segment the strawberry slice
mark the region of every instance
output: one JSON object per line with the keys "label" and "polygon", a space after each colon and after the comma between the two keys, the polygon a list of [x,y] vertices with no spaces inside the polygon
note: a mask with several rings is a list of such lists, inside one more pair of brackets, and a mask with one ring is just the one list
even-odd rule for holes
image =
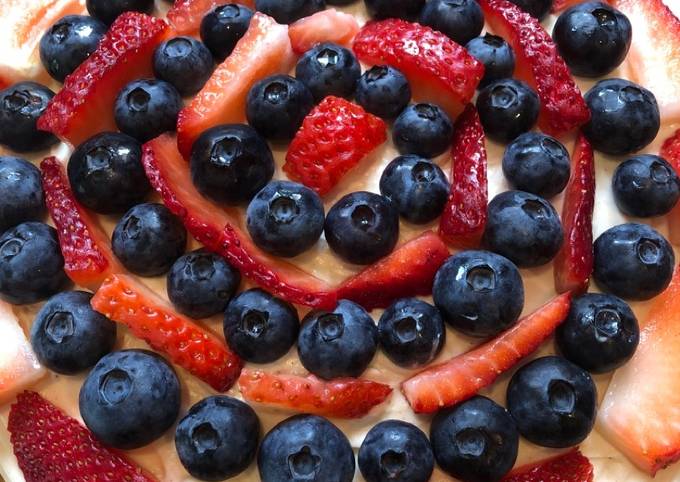
{"label": "strawberry slice", "polygon": [[385,308],[397,299],[405,297],[431,294],[434,277],[438,269],[450,255],[448,249],[439,236],[431,231],[427,231],[418,237],[404,244],[388,256],[380,260],[344,282],[338,289],[338,298],[353,300],[368,309]]}
{"label": "strawberry slice", "polygon": [[363,27],[354,39],[353,49],[359,60],[370,65],[388,64],[402,71],[409,80],[415,99],[433,102],[441,106],[454,118],[458,115],[471,100],[484,72],[484,67],[462,47],[445,35],[428,27],[398,19],[389,19],[384,21],[370,22]]}
{"label": "strawberry slice", "polygon": [[586,123],[590,117],[590,112],[565,62],[559,55],[550,34],[543,28],[539,21],[508,0],[480,0],[479,2],[485,14],[486,21],[498,35],[503,36],[513,47],[517,60],[516,76],[535,88],[541,101],[541,109],[539,117],[539,125],[542,131],[553,136],[560,136]]}
{"label": "strawberry slice", "polygon": [[332,8],[315,13],[308,17],[303,18],[290,25],[289,30],[289,35],[294,52],[298,54],[302,54],[316,45],[325,42],[330,42],[347,47],[351,46],[353,40],[360,28],[356,19],[353,15],[337,11],[338,10]]}
{"label": "strawberry slice", "polygon": [[194,142],[203,131],[220,124],[244,122],[247,95],[251,87],[260,79],[279,73],[288,73],[294,65],[295,59],[288,35],[288,26],[279,24],[270,17],[258,12],[253,17],[246,33],[239,41],[230,56],[218,67],[200,92],[194,98],[189,105],[180,112],[178,122],[178,145],[183,156],[188,159]]}
{"label": "strawberry slice", "polygon": [[175,363],[207,383],[217,391],[226,391],[234,384],[240,373],[242,366],[241,360],[226,347],[225,343],[190,319],[179,314],[165,301],[160,298],[152,291],[132,277],[125,275],[114,275],[103,283],[91,300],[92,307],[114,321],[125,324],[135,336],[147,342],[152,348],[165,354]]}
{"label": "strawberry slice", "polygon": [[345,418],[362,418],[374,407],[385,401],[392,391],[391,387],[374,381],[348,378],[324,381],[311,374],[305,377],[281,374],[272,374],[264,371],[244,369],[239,379],[239,388],[245,400],[328,417]]}
{"label": "strawberry slice", "polygon": [[290,179],[296,180],[315,190],[321,195],[328,193],[341,179],[349,171],[371,152],[387,140],[386,125],[380,118],[368,113],[360,106],[342,98],[328,96],[307,115],[295,137],[290,144],[283,169]]}
{"label": "strawberry slice", "polygon": [[485,135],[476,108],[470,103],[456,122],[452,144],[451,193],[440,220],[439,233],[444,239],[455,247],[463,249],[476,247],[480,245],[487,218],[488,191],[487,174],[487,157],[485,145]]}
{"label": "strawberry slice", "polygon": [[[167,19],[179,35],[193,35],[199,32],[202,19],[208,13],[215,7],[229,3],[222,0],[175,0],[174,5],[167,11]],[[246,6],[250,8],[254,8],[254,0],[240,0],[236,3]]]}
{"label": "strawberry slice", "polygon": [[522,359],[535,351],[548,338],[567,316],[572,296],[567,293],[558,296],[536,311],[521,320],[513,327],[497,337],[466,353],[459,355],[444,363],[428,368],[402,383],[402,390],[413,410],[417,413],[432,413],[442,408],[456,404],[472,397],[481,389],[491,384],[504,372],[511,368]]}
{"label": "strawberry slice", "polygon": [[[660,156],[667,160],[671,164],[678,175],[680,175],[680,130],[677,130],[674,134],[663,143],[660,152]],[[680,204],[679,202],[668,215],[669,227],[669,239],[674,244],[680,244]]]}
{"label": "strawberry slice", "polygon": [[594,260],[592,223],[595,201],[595,173],[593,149],[583,134],[579,134],[572,157],[572,171],[570,180],[566,189],[562,213],[565,241],[554,262],[554,272],[556,291],[560,293],[571,291],[577,293],[586,292],[593,269]]}
{"label": "strawberry slice", "polygon": [[577,4],[582,3],[587,0],[555,0],[552,7],[552,13],[558,13],[571,7]]}
{"label": "strawberry slice", "polygon": [[255,246],[242,228],[238,211],[224,209],[202,197],[192,184],[188,165],[178,152],[174,137],[166,134],[144,145],[143,163],[148,177],[152,185],[159,193],[164,203],[173,213],[181,218],[188,231],[209,249],[220,254],[240,270],[242,274],[278,296],[294,303],[322,308],[333,308],[336,303],[335,291],[322,281],[292,265],[268,255]]}
{"label": "strawberry slice", "polygon": [[502,479],[501,482],[593,482],[594,473],[594,469],[589,459],[581,454],[578,449],[574,449],[566,453],[537,463],[524,466],[516,469]]}
{"label": "strawberry slice", "polygon": [[130,482],[153,482],[157,480],[137,466],[121,453],[110,449],[101,444],[86,428],[37,393],[26,391],[18,396],[17,401],[9,410],[8,429],[13,450],[26,482],[84,482],[88,481],[109,482],[123,481]]}

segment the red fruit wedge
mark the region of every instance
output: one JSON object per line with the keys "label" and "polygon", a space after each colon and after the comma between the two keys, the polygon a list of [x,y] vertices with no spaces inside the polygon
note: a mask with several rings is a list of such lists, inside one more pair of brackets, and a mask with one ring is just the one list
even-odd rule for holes
{"label": "red fruit wedge", "polygon": [[582,3],[587,0],[555,0],[552,7],[552,13],[558,13],[571,7],[577,4]]}
{"label": "red fruit wedge", "polygon": [[522,359],[535,351],[554,331],[566,318],[570,305],[571,295],[567,293],[558,296],[530,315],[519,321],[516,325],[497,337],[466,353],[459,355],[444,363],[430,367],[402,383],[402,390],[413,410],[417,413],[432,413],[444,407],[455,405],[473,396],[481,389],[493,383],[500,375],[514,366]]}
{"label": "red fruit wedge", "polygon": [[[673,167],[676,173],[680,176],[680,130],[678,130],[669,138],[664,143],[660,151],[660,156],[667,160]],[[680,204],[679,202],[668,215],[669,229],[669,239],[674,244],[680,244]]]}
{"label": "red fruit wedge", "polygon": [[387,385],[368,380],[347,378],[324,381],[313,375],[305,377],[290,375],[268,373],[260,370],[252,370],[244,369],[239,379],[239,388],[246,401],[261,403],[305,413],[309,413],[328,417],[345,418],[362,418],[374,407],[382,403],[392,393],[392,388]]}
{"label": "red fruit wedge", "polygon": [[567,453],[541,461],[537,463],[524,466],[516,469],[502,479],[501,482],[593,482],[594,473],[594,469],[589,459],[581,454],[578,449],[573,449]]}
{"label": "red fruit wedge", "polygon": [[91,300],[92,307],[114,321],[125,324],[135,336],[145,341],[154,349],[165,354],[176,364],[182,367],[218,391],[226,391],[234,384],[240,373],[242,366],[241,360],[227,348],[224,342],[189,318],[179,314],[164,300],[134,278],[126,275],[115,275],[105,281]]}
{"label": "red fruit wedge", "polygon": [[330,8],[301,19],[295,22],[289,26],[289,35],[294,52],[298,54],[302,54],[316,45],[325,42],[330,42],[341,45],[346,47],[350,47],[355,36],[360,28],[355,16],[350,14],[337,11],[336,9]]}
{"label": "red fruit wedge", "polygon": [[[167,13],[167,19],[179,35],[193,35],[199,32],[201,22],[204,16],[217,6],[229,3],[222,0],[175,0],[173,5]],[[236,3],[246,6],[250,8],[254,8],[254,0],[240,0]]]}

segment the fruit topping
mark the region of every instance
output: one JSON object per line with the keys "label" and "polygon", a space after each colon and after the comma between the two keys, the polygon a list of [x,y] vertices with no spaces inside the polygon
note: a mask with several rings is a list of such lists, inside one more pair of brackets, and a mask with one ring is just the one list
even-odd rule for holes
{"label": "fruit topping", "polygon": [[398,18],[410,19],[417,16],[426,3],[425,0],[365,0],[366,7],[369,15],[376,19],[382,19],[395,17]]}
{"label": "fruit topping", "polygon": [[395,119],[409,103],[411,98],[411,88],[407,78],[398,70],[389,66],[383,65],[381,66],[374,66],[364,72],[357,82],[356,93],[356,101],[368,112],[384,119]]}
{"label": "fruit topping", "polygon": [[486,32],[483,36],[477,37],[469,41],[465,47],[471,55],[485,66],[484,75],[480,83],[480,87],[483,87],[494,81],[512,77],[514,73],[516,61],[514,52],[511,46],[501,37]]}
{"label": "fruit topping", "polygon": [[[677,130],[672,136],[665,140],[660,150],[660,154],[673,168],[676,174],[680,177],[680,130]],[[680,204],[676,204],[674,208],[668,215],[669,233],[669,238],[672,243],[676,244],[680,242]]]}
{"label": "fruit topping", "polygon": [[0,199],[0,232],[3,232],[11,227],[26,221],[38,221],[43,219],[46,209],[40,172],[34,165],[22,158],[7,156],[0,156],[0,191],[3,195]]}
{"label": "fruit topping", "polygon": [[[201,23],[205,16],[215,8],[225,5],[223,0],[175,0],[172,6],[167,13],[167,19],[178,33],[184,35],[190,35],[198,33]],[[238,0],[240,5],[251,8],[254,6],[254,0]],[[225,9],[223,14],[227,23],[234,12],[235,14],[235,9]]]}
{"label": "fruit topping", "polygon": [[162,43],[156,48],[153,59],[153,70],[156,77],[173,85],[181,95],[185,97],[193,95],[200,91],[212,74],[214,67],[214,61],[210,51],[202,42],[190,37],[182,36],[172,38]]}
{"label": "fruit topping", "polygon": [[547,15],[550,11],[554,0],[508,0],[518,6],[521,10],[528,13],[533,17],[539,20],[543,20]]}
{"label": "fruit topping", "polygon": [[540,104],[538,95],[529,85],[522,81],[513,79],[502,79],[490,83],[480,91],[476,104],[480,119],[486,135],[500,143],[509,143],[520,135],[532,129],[539,117],[539,110]]}
{"label": "fruit topping", "polygon": [[590,461],[577,449],[573,449],[567,453],[543,460],[534,464],[525,465],[514,470],[500,481],[502,482],[543,482],[547,481],[564,482],[593,482],[594,469]]}
{"label": "fruit topping", "polygon": [[354,55],[350,50],[341,46],[326,42],[317,45],[302,55],[296,66],[295,73],[296,78],[303,82],[309,88],[318,103],[327,96],[333,96],[349,98],[353,96],[357,81],[361,74],[361,68]]}
{"label": "fruit topping", "polygon": [[88,13],[93,17],[100,20],[107,25],[111,25],[118,17],[128,11],[139,12],[146,14],[151,14],[154,8],[154,0],[87,0],[86,2]]}
{"label": "fruit topping", "polygon": [[446,0],[430,0],[425,5],[421,11],[419,17],[419,23],[446,34],[450,38],[460,45],[464,45],[472,39],[480,34],[484,26],[484,15],[479,5],[476,0],[462,0],[454,2]]}
{"label": "fruit topping", "polygon": [[18,152],[31,152],[45,149],[57,143],[58,139],[49,132],[45,132],[39,125],[39,118],[46,112],[49,103],[55,95],[53,91],[39,83],[24,81],[10,86],[0,92],[0,144]]}
{"label": "fruit topping", "polygon": [[350,47],[355,36],[360,28],[355,16],[330,8],[299,20],[289,26],[289,34],[293,50],[298,54],[303,54],[320,43],[329,42],[345,47]]}
{"label": "fruit topping", "polygon": [[325,0],[289,0],[285,1],[277,0],[255,0],[255,6],[257,10],[271,16],[278,22],[284,24],[292,23],[304,17],[312,15],[325,9]]}
{"label": "fruit topping", "polygon": [[251,9],[243,5],[235,3],[231,3],[217,6],[203,17],[200,30],[201,38],[214,57],[218,62],[222,62],[232,53],[238,42],[245,34],[248,29],[254,13]]}
{"label": "fruit topping", "polygon": [[402,154],[413,154],[428,158],[433,158],[445,152],[450,145],[453,132],[453,124],[448,115],[438,105],[426,103],[421,103],[407,106],[396,119],[393,126],[392,139],[398,151]]}

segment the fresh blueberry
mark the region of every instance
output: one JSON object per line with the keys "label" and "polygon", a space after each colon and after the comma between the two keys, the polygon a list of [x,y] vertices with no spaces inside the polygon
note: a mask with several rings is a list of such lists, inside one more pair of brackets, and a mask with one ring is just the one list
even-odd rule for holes
{"label": "fresh blueberry", "polygon": [[107,25],[111,25],[118,16],[127,11],[135,11],[149,14],[153,11],[154,5],[154,0],[87,0],[86,4],[88,12],[91,16],[101,21]]}
{"label": "fresh blueberry", "polygon": [[523,366],[512,376],[507,391],[507,405],[521,435],[531,442],[541,446],[555,448],[564,448],[577,445],[587,438],[594,425],[597,408],[597,394],[595,385],[590,375],[586,371],[564,358],[556,356],[547,356],[535,360]]}
{"label": "fresh blueberry", "polygon": [[330,95],[341,97],[349,97],[353,95],[358,81],[361,75],[361,68],[353,53],[344,47],[331,43],[326,42],[318,45],[309,50],[301,57],[296,66],[296,78],[303,82],[309,89],[317,102]]}
{"label": "fresh blueberry", "polygon": [[437,105],[425,103],[421,103],[407,106],[394,122],[393,131],[393,140],[396,147],[401,154],[413,154],[428,158],[433,158],[445,152],[450,145],[453,132],[453,125],[448,115]]}
{"label": "fresh blueberry", "polygon": [[41,363],[54,372],[70,375],[78,373],[95,365],[101,358],[112,350],[116,341],[116,323],[91,308],[90,301],[93,295],[82,291],[70,291],[55,295],[43,306],[36,316],[31,329],[31,342],[33,349]]}
{"label": "fresh blueberry", "polygon": [[289,24],[304,17],[306,17],[325,9],[325,0],[255,0],[256,9],[272,17],[278,22],[284,24]]}
{"label": "fresh blueberry", "polygon": [[211,128],[202,133],[193,145],[190,160],[192,180],[197,189],[204,195],[219,203],[234,205],[247,202],[269,182],[274,173],[275,167],[272,153],[266,141],[250,126],[239,124],[227,124]]}
{"label": "fresh blueberry", "polygon": [[484,87],[494,81],[512,77],[515,69],[515,56],[512,47],[501,37],[487,33],[485,35],[472,39],[467,43],[466,48],[470,54],[483,64],[485,68],[484,76],[480,82],[479,87]]}
{"label": "fresh blueberry", "polygon": [[251,363],[270,363],[284,356],[296,342],[299,330],[299,318],[296,310],[291,304],[260,289],[251,289],[240,294],[230,302],[226,310],[223,326],[225,338],[230,348],[241,358]]}
{"label": "fresh blueberry", "polygon": [[557,328],[556,341],[561,352],[567,359],[592,373],[605,373],[617,369],[628,361],[633,355],[639,343],[640,330],[634,313],[624,301],[613,295],[594,293],[588,293],[573,299],[567,319]]}
{"label": "fresh blueberry", "polygon": [[430,436],[436,461],[443,470],[452,476],[468,482],[487,482],[501,479],[513,466],[518,455],[519,436],[515,423],[506,409],[486,397],[476,396],[454,407],[445,409],[437,413],[432,422]]}
{"label": "fresh blueberry", "polygon": [[664,159],[655,155],[638,155],[627,160],[619,165],[613,175],[612,184],[614,198],[619,209],[626,215],[640,217],[649,217],[665,215],[675,206],[680,196],[680,179],[670,164]]}
{"label": "fresh blueberry", "polygon": [[570,157],[568,152],[560,142],[549,136],[534,132],[529,132],[520,135],[508,145],[505,151],[502,162],[503,173],[511,185],[516,189],[532,193],[545,198],[551,198],[563,191],[569,181],[570,173]]}
{"label": "fresh blueberry", "polygon": [[106,132],[98,134],[79,145],[71,155],[67,170],[70,185],[77,200],[86,207],[98,213],[105,214],[122,213],[143,200],[151,189],[141,162],[142,154],[142,145],[135,139],[123,133]]}
{"label": "fresh blueberry", "polygon": [[42,219],[46,211],[40,171],[32,164],[21,158],[6,156],[0,156],[0,190],[3,194],[0,198],[0,234],[11,227],[26,221],[36,221]]}
{"label": "fresh blueberry", "polygon": [[595,149],[604,153],[614,155],[625,155],[641,150],[655,139],[660,127],[660,115],[658,105],[654,94],[643,87],[623,79],[608,79],[599,82],[587,92],[584,98],[591,112],[591,119],[583,128],[585,134]]}
{"label": "fresh blueberry", "polygon": [[45,111],[49,102],[54,96],[54,92],[48,88],[35,82],[26,81],[17,83],[5,89],[0,92],[0,144],[4,145],[17,152],[31,152],[45,149],[57,143],[58,139],[51,133],[37,129],[37,120]]}
{"label": "fresh blueberry", "polygon": [[191,407],[184,418],[180,420],[175,433],[175,444],[178,455],[182,464],[191,475],[199,479],[216,481],[234,477],[246,470],[255,458],[260,434],[260,422],[255,412],[249,405],[232,397],[219,395],[207,397]]}
{"label": "fresh blueberry", "polygon": [[325,418],[312,415],[296,415],[279,423],[263,438],[257,458],[260,479],[267,482],[297,482],[301,481],[320,482],[352,482],[355,472],[355,460],[353,451],[347,438],[338,428]]}
{"label": "fresh blueberry", "polygon": [[318,240],[323,232],[324,226],[324,208],[322,200],[317,193],[299,183],[287,181],[272,181],[259,192],[251,201],[247,209],[247,228],[255,244],[265,251],[281,257],[291,257],[296,256],[312,247]]}
{"label": "fresh blueberry", "polygon": [[331,250],[347,261],[356,264],[370,264],[392,252],[398,240],[399,234],[399,214],[393,203],[384,197],[370,192],[361,191],[348,194],[339,200],[329,211],[327,215],[324,228],[326,240]]}
{"label": "fresh blueberry", "polygon": [[421,11],[427,0],[363,0],[370,16],[375,19],[395,18],[400,18],[410,20],[416,18]]}
{"label": "fresh blueberry", "polygon": [[200,91],[213,72],[214,62],[210,50],[202,43],[194,38],[181,36],[173,38],[162,43],[156,48],[153,59],[153,69],[156,77],[173,85],[182,96],[190,96]]}
{"label": "fresh blueberry", "polygon": [[303,320],[298,339],[298,353],[303,366],[312,373],[324,379],[330,379],[344,377],[359,377],[371,362],[377,349],[378,339],[378,331],[372,318],[362,307],[348,300],[341,300],[332,312],[318,310],[310,312]]}
{"label": "fresh blueberry", "polygon": [[192,318],[200,319],[223,313],[239,286],[241,279],[240,273],[222,257],[201,249],[182,256],[175,261],[167,277],[167,292],[170,300],[179,311]]}
{"label": "fresh blueberry", "polygon": [[509,0],[513,3],[520,7],[520,8],[539,20],[543,20],[547,16],[551,9],[553,5],[553,0]]}
{"label": "fresh blueberry", "polygon": [[130,349],[111,353],[103,357],[90,372],[82,385],[79,396],[79,404],[80,414],[86,425],[96,438],[111,447],[127,450],[142,447],[157,439],[174,424],[179,414],[181,394],[179,381],[175,372],[169,363],[159,355],[148,350]]}
{"label": "fresh blueberry", "polygon": [[390,66],[383,65],[381,66],[373,66],[362,74],[358,81],[356,89],[356,101],[367,111],[377,116],[387,119],[395,119],[409,103],[412,93],[408,80],[400,71]]}
{"label": "fresh blueberry", "polygon": [[420,14],[419,23],[429,26],[445,34],[457,43],[463,45],[480,34],[484,26],[484,15],[479,5],[476,0],[429,0],[425,5]]}
{"label": "fresh blueberry", "polygon": [[610,228],[599,236],[594,243],[595,263],[593,276],[599,287],[603,290],[625,299],[638,300],[650,299],[664,290],[670,282],[675,264],[675,256],[671,245],[662,235],[648,225],[633,223],[627,223]]}
{"label": "fresh blueberry", "polygon": [[136,274],[143,276],[156,276],[166,273],[177,259],[184,253],[187,241],[186,231],[180,220],[169,211],[164,205],[152,203],[138,204],[131,209],[123,216],[114,229],[112,237],[112,248],[115,255],[127,269]]}
{"label": "fresh blueberry", "polygon": [[220,62],[227,58],[231,53],[240,39],[242,38],[248,29],[253,15],[253,11],[246,7],[237,3],[228,3],[230,4],[219,5],[203,17],[200,28],[200,32],[201,38],[216,60]]}
{"label": "fresh blueberry", "polygon": [[538,96],[526,83],[513,79],[503,79],[492,82],[480,91],[476,104],[485,133],[492,139],[504,143],[508,143],[524,132],[530,131],[538,119],[540,103]]}

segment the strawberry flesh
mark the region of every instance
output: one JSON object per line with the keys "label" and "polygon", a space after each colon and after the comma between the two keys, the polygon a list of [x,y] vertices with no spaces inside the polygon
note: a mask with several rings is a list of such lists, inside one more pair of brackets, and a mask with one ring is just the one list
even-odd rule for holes
{"label": "strawberry flesh", "polygon": [[582,455],[578,449],[573,449],[567,453],[532,464],[515,469],[501,480],[501,482],[593,482],[594,472],[593,466],[588,458]]}
{"label": "strawberry flesh", "polygon": [[[226,4],[223,0],[175,0],[172,6],[167,13],[167,19],[179,35],[193,35],[199,32],[202,19],[207,14],[215,7]],[[250,8],[254,7],[254,0],[239,0],[239,4],[243,5]]]}
{"label": "strawberry flesh", "polygon": [[346,47],[350,47],[355,36],[360,28],[358,23],[354,15],[341,12],[331,8],[316,13],[308,17],[303,18],[290,25],[289,30],[289,35],[293,50],[297,54],[302,54],[316,45],[325,42],[330,42]]}
{"label": "strawberry flesh", "polygon": [[558,13],[577,4],[582,3],[587,0],[555,0],[552,7],[551,11],[554,13]]}
{"label": "strawberry flesh", "polygon": [[[667,160],[673,167],[676,173],[680,176],[680,130],[678,130],[669,138],[663,144],[660,152],[660,156]],[[674,244],[680,244],[680,204],[679,202],[667,216],[669,223],[669,239]]]}

